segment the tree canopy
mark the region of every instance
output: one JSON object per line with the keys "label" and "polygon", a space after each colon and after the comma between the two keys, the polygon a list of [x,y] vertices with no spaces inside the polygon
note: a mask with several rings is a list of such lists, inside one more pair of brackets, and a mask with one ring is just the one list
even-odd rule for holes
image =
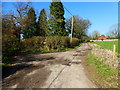
{"label": "tree canopy", "polygon": [[66,34],[65,26],[65,22],[64,19],[65,21],[64,14],[64,9],[63,5],[60,0],[57,0],[60,2],[55,2],[55,0],[53,0],[53,1],[50,6],[50,13],[51,17],[50,15],[49,26],[52,33],[50,34],[55,35],[65,36]]}
{"label": "tree canopy", "polygon": [[34,8],[30,8],[27,14],[26,19],[27,19],[25,23],[24,32],[24,38],[30,38],[35,35],[36,27],[36,16]]}
{"label": "tree canopy", "polygon": [[[74,16],[73,30],[73,37],[74,37],[78,38],[82,40],[86,38],[87,38],[87,30],[90,26],[91,25],[90,21],[79,17],[80,16]],[[69,33],[71,32],[71,26],[72,18],[68,19],[66,21],[66,28]]]}
{"label": "tree canopy", "polygon": [[45,9],[42,9],[40,13],[40,14],[37,25],[38,27],[36,34],[38,36],[47,36],[48,34],[48,28],[47,21],[47,17]]}

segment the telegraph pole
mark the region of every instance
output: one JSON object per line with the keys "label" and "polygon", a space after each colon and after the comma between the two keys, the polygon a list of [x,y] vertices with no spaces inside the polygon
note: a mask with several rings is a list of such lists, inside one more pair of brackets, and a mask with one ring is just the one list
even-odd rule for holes
{"label": "telegraph pole", "polygon": [[74,16],[72,16],[72,20],[71,31],[71,37],[70,42],[72,43],[73,32],[73,28]]}

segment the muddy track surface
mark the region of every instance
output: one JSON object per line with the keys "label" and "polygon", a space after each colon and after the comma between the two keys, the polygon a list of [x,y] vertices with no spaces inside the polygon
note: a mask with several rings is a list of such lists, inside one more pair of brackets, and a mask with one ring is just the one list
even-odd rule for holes
{"label": "muddy track surface", "polygon": [[35,54],[30,54],[15,56],[14,59],[17,62],[5,70],[7,70],[7,75],[5,72],[3,75],[3,82],[2,84],[3,88],[96,88],[96,85],[92,82],[90,80],[86,74],[85,72],[86,72],[83,66],[83,60],[85,59],[86,53],[90,48],[85,42],[82,46],[76,49],[63,52],[50,53],[40,54],[39,53]]}

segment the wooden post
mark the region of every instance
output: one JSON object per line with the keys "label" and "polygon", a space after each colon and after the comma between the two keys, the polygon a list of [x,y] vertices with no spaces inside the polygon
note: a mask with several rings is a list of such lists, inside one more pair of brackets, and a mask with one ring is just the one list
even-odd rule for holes
{"label": "wooden post", "polygon": [[72,39],[73,33],[73,20],[74,16],[72,16],[72,21],[71,32],[71,36],[70,43],[72,43]]}
{"label": "wooden post", "polygon": [[113,45],[113,61],[115,59],[115,55],[116,45]]}

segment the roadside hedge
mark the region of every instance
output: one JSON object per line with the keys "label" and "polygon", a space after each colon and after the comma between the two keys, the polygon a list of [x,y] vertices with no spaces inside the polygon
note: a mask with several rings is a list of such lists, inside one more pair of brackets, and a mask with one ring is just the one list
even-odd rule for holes
{"label": "roadside hedge", "polygon": [[40,37],[42,36],[34,36],[34,37],[27,39],[23,41],[21,41],[21,47],[22,45],[21,49],[24,50],[35,50],[46,49],[50,50],[51,49],[59,49],[57,50],[64,48],[68,48],[76,46],[79,44],[79,40],[77,38],[73,38],[72,43],[70,43],[70,38],[68,37],[54,36]]}
{"label": "roadside hedge", "polygon": [[2,41],[2,58],[3,62],[8,62],[10,61],[10,57],[15,55],[21,51],[32,50],[36,50],[40,51],[45,50],[47,51],[56,49],[59,50],[66,48],[68,48],[76,46],[79,44],[79,40],[77,38],[73,38],[72,40],[72,44],[70,41],[70,38],[69,37],[57,36],[46,36],[48,37],[35,36],[31,38],[25,40],[19,41],[19,39],[14,35],[5,35],[1,38],[3,38]]}
{"label": "roadside hedge", "polygon": [[14,35],[7,35],[9,36],[5,35],[2,37],[2,52],[3,56],[10,56],[18,52],[20,49],[19,39]]}
{"label": "roadside hedge", "polygon": [[17,54],[20,50],[20,46],[19,39],[14,35],[6,35],[2,36],[2,62],[5,63],[11,63],[12,62],[10,57]]}
{"label": "roadside hedge", "polygon": [[31,38],[29,38],[20,42],[21,46],[20,48],[22,49],[20,50],[33,50],[40,49],[44,48],[44,45],[45,37],[35,36]]}

